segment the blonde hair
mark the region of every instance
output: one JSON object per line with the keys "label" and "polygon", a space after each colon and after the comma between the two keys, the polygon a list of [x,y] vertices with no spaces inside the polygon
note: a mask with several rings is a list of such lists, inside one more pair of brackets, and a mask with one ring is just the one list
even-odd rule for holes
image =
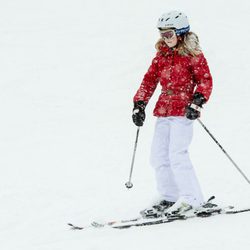
{"label": "blonde hair", "polygon": [[[177,50],[180,55],[186,56],[190,55],[194,57],[198,55],[202,52],[200,47],[199,42],[198,36],[194,33],[193,32],[190,32],[178,37]],[[164,52],[162,51],[162,47],[166,47],[167,46],[162,38],[160,38],[157,42],[155,46],[158,52],[162,52],[164,55]]]}

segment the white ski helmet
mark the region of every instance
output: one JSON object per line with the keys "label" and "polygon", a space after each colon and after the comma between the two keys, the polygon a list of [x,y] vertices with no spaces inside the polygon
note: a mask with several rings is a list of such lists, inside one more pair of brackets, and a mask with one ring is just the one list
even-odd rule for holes
{"label": "white ski helmet", "polygon": [[181,35],[186,33],[189,32],[190,28],[190,26],[187,17],[183,12],[175,11],[170,11],[172,12],[165,13],[160,17],[158,21],[157,28],[161,30],[162,29],[173,28],[175,29],[176,35]]}

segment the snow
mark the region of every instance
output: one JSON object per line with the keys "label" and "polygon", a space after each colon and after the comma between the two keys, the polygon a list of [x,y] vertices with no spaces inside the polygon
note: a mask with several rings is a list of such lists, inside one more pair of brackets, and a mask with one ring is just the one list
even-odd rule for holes
{"label": "snow", "polygon": [[[228,249],[249,249],[250,214],[227,215],[204,219],[196,219],[155,226],[125,230],[100,229],[75,232],[68,230],[67,222],[84,225],[94,220],[105,220],[135,217],[139,210],[150,204],[156,197],[154,174],[148,163],[149,150],[155,122],[152,111],[160,89],[155,94],[147,108],[147,120],[140,133],[132,182],[135,186],[130,190],[126,190],[124,183],[128,180],[136,129],[131,120],[132,99],[155,53],[154,45],[159,36],[155,27],[158,17],[165,11],[176,9],[184,11],[189,17],[193,31],[198,34],[214,79],[214,90],[209,103],[204,109],[202,120],[249,178],[248,147],[250,142],[249,83],[249,74],[250,37],[247,24],[250,13],[250,1],[209,1],[183,0],[168,2],[161,0],[148,1],[52,0],[35,1],[29,0],[9,0],[0,2],[0,105],[1,109],[0,140],[0,248],[8,250],[61,250],[68,249],[105,250],[170,249],[174,250],[189,249]],[[206,197],[216,195],[219,204],[232,204],[241,208],[250,206],[250,189],[247,183],[197,122],[190,153]]]}

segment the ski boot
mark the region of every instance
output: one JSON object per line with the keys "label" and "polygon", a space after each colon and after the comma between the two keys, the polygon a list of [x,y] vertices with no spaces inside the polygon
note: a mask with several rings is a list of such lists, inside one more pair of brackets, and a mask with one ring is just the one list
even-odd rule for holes
{"label": "ski boot", "polygon": [[187,213],[188,212],[193,211],[193,207],[189,204],[184,201],[185,200],[179,199],[175,204],[166,211],[165,216],[170,217],[182,216],[183,215]]}
{"label": "ski boot", "polygon": [[164,216],[167,210],[175,204],[174,202],[166,201],[167,200],[163,200],[149,208],[142,210],[140,213],[143,218],[156,218]]}

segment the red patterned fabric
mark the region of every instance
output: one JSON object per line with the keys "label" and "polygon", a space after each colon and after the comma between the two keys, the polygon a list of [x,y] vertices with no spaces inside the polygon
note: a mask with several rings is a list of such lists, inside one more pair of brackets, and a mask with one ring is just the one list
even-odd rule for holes
{"label": "red patterned fabric", "polygon": [[156,55],[152,62],[152,63],[144,77],[142,82],[134,98],[134,102],[141,100],[142,101],[148,102],[153,94],[159,82],[162,88],[162,91],[156,104],[154,111],[154,115],[158,117],[175,116],[184,116],[186,107],[192,100],[193,94],[196,92],[203,94],[207,101],[209,99],[212,89],[212,79],[208,65],[203,53],[201,53],[197,56],[194,57],[190,55],[185,56],[178,54],[178,50],[170,50],[167,46],[163,46],[160,51]]}

